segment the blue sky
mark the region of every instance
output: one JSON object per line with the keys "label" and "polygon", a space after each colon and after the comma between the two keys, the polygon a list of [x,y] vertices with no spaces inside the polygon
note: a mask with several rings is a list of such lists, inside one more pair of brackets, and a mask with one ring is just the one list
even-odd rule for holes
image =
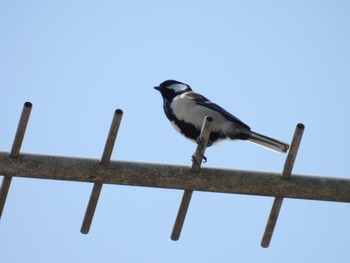
{"label": "blue sky", "polygon": [[[168,123],[163,113],[161,97],[152,87],[167,79],[176,79],[190,84],[192,88],[219,104],[251,126],[253,130],[289,142],[298,122],[304,123],[306,128],[294,170],[298,173],[348,177],[349,121],[350,73],[350,2],[344,1],[104,1],[1,1],[0,6],[0,150],[10,150],[23,103],[30,100],[34,105],[22,148],[23,152],[45,153],[100,158],[114,110],[123,108],[124,114],[112,159],[188,164],[196,146],[178,135]],[[0,253],[2,262],[274,262],[347,262],[349,255],[350,230],[348,223],[350,219],[349,204],[300,200],[285,200],[270,247],[266,250],[259,246],[273,198],[195,192],[180,240],[176,242],[170,241],[170,234],[183,191],[109,185],[103,188],[90,233],[84,236],[79,232],[92,184],[14,178],[0,225]],[[281,171],[286,157],[245,142],[224,142],[207,150],[208,166],[245,169]]]}

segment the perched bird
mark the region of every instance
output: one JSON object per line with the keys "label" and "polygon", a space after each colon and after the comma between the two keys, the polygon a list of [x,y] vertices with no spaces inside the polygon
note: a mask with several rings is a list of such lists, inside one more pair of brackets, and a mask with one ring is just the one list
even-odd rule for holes
{"label": "perched bird", "polygon": [[212,129],[207,147],[221,140],[227,139],[236,140],[247,140],[262,146],[278,152],[287,152],[289,145],[283,142],[266,136],[252,131],[249,126],[218,105],[212,102],[205,97],[197,93],[193,92],[190,86],[184,83],[174,80],[167,80],[153,88],[160,92],[163,98],[163,105],[164,111],[167,117],[176,130],[189,139],[197,142],[205,116],[209,116],[213,117],[213,122]]}

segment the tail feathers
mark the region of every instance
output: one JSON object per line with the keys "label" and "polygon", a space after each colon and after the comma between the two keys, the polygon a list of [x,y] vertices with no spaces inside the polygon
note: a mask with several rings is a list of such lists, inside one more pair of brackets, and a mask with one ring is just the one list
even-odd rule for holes
{"label": "tail feathers", "polygon": [[288,151],[289,147],[289,144],[283,142],[269,137],[252,131],[250,131],[249,135],[248,140],[261,146],[275,151],[280,153],[284,153]]}

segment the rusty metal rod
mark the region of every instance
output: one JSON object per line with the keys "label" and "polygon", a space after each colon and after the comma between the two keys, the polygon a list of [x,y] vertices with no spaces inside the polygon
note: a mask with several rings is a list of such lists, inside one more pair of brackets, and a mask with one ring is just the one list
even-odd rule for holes
{"label": "rusty metal rod", "polygon": [[[299,123],[296,127],[291,144],[284,166],[281,177],[281,179],[287,180],[291,178],[291,175],[294,164],[300,144],[305,127],[303,124]],[[265,248],[269,247],[274,230],[279,214],[281,207],[283,203],[283,196],[278,196],[280,197],[275,197],[270,213],[265,229],[261,243],[261,246]]]}
{"label": "rusty metal rod", "polygon": [[121,109],[117,109],[114,113],[109,132],[105,145],[100,164],[103,165],[108,165],[110,161],[112,153],[115,143],[116,139],[119,129],[123,114],[123,112]]}
{"label": "rusty metal rod", "polygon": [[[101,158],[100,165],[105,166],[109,166],[110,160],[120,125],[123,113],[123,110],[117,109],[114,113],[109,132],[105,145],[103,153]],[[83,222],[81,228],[81,233],[86,234],[89,232],[98,201],[102,188],[103,183],[99,182],[95,182],[93,187],[84,217]]]}
{"label": "rusty metal rod", "polygon": [[[210,134],[213,120],[213,118],[209,116],[206,116],[203,123],[196,150],[192,158],[192,162],[191,173],[199,173],[201,166],[202,161],[204,157],[205,150],[208,144]],[[171,235],[171,239],[175,241],[179,239],[184,222],[187,212],[191,199],[193,190],[185,189],[181,202]]]}
{"label": "rusty metal rod", "polygon": [[[11,159],[12,158],[18,158],[25,133],[28,122],[32,107],[32,103],[30,102],[25,102],[22,111],[18,125],[14,140],[12,146],[10,154]],[[2,184],[0,190],[0,219],[2,214],[5,204],[11,183],[12,179],[12,177],[8,176],[4,176],[2,182]]]}
{"label": "rusty metal rod", "polygon": [[301,141],[305,127],[303,124],[299,123],[296,127],[291,144],[290,148],[288,152],[287,156],[282,173],[281,178],[282,179],[290,179],[292,171]]}
{"label": "rusty metal rod", "polygon": [[32,103],[30,102],[25,102],[22,111],[18,125],[16,133],[10,154],[11,158],[18,158],[25,133],[26,129],[29,119],[32,107]]}
{"label": "rusty metal rod", "polygon": [[10,176],[4,176],[2,182],[0,190],[0,220],[2,215],[2,214],[6,201],[8,193],[12,179],[12,177]]}

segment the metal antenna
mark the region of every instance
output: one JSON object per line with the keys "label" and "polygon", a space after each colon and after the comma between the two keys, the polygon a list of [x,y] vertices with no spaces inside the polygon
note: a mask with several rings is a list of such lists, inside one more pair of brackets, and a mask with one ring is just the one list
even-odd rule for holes
{"label": "metal antenna", "polygon": [[182,165],[110,160],[123,113],[119,108],[115,111],[101,159],[84,158],[22,153],[20,151],[32,106],[31,102],[25,102],[13,144],[10,152],[0,151],[0,173],[3,177],[0,193],[0,217],[1,217],[12,178],[16,177],[63,180],[94,183],[92,191],[81,228],[81,232],[85,234],[89,232],[103,184],[109,184],[152,187],[185,190],[171,236],[171,240],[178,240],[180,236],[193,191],[202,191],[222,193],[241,194],[275,197],[261,243],[261,247],[268,247],[270,243],[277,220],[284,198],[293,198],[311,200],[345,202],[350,203],[350,179],[327,176],[291,174],[304,130],[304,124],[297,124],[289,151],[287,155],[282,173],[233,169],[212,168],[208,167],[200,168],[210,135],[213,118],[208,115],[204,120],[196,151],[192,157],[192,168]]}
{"label": "metal antenna", "polygon": [[[28,102],[25,102],[22,111],[20,119],[18,125],[16,133],[11,150],[10,155],[10,157],[14,159],[18,158],[25,133],[26,129],[29,119],[32,107],[32,103]],[[2,214],[5,204],[12,179],[12,176],[4,176],[0,190],[0,219],[2,215]]]}
{"label": "metal antenna", "polygon": [[[287,155],[285,163],[281,177],[281,179],[286,180],[290,180],[292,171],[297,154],[302,137],[305,127],[304,125],[299,123],[296,127],[288,154]],[[269,246],[273,233],[278,217],[283,201],[283,197],[279,196],[274,198],[273,206],[272,207],[261,243],[262,247],[266,248]]]}
{"label": "metal antenna", "polygon": [[[204,156],[205,150],[208,144],[209,136],[210,136],[213,118],[209,116],[206,116],[203,123],[197,146],[196,151],[192,157],[192,162],[191,173],[199,173],[202,161]],[[190,202],[192,196],[193,190],[185,190],[182,199],[176,219],[174,225],[173,230],[171,235],[171,239],[175,241],[179,239],[184,222]]]}
{"label": "metal antenna", "polygon": [[[107,139],[105,145],[103,153],[101,158],[100,165],[103,166],[109,166],[110,160],[114,146],[117,135],[120,125],[123,113],[123,110],[117,109],[114,114]],[[88,205],[86,210],[81,229],[81,233],[86,234],[88,233],[91,225],[98,201],[102,188],[103,183],[99,182],[95,182],[91,193]]]}

